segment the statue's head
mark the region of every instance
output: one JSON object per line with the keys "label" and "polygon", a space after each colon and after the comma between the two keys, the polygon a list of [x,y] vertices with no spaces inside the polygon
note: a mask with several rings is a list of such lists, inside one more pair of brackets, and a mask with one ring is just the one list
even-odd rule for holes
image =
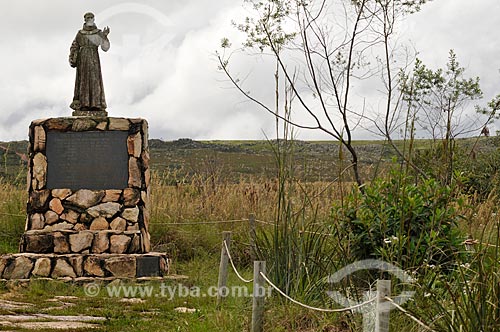
{"label": "statue's head", "polygon": [[85,25],[89,26],[90,27],[95,25],[94,22],[95,17],[93,13],[89,12],[87,13],[85,13],[84,16]]}

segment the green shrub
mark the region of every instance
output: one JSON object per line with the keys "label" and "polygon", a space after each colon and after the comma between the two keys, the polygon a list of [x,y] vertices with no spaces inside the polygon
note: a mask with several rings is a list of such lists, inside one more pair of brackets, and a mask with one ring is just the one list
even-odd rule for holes
{"label": "green shrub", "polygon": [[376,258],[399,264],[404,269],[415,269],[427,265],[447,264],[451,262],[453,255],[458,249],[462,239],[456,225],[459,216],[454,206],[452,189],[447,186],[443,186],[433,179],[425,180],[417,184],[411,182],[410,178],[393,171],[387,179],[377,179],[365,187],[364,195],[355,189],[348,195],[344,201],[333,208],[333,217],[340,227],[334,227],[340,239],[344,239],[350,256],[354,260]]}

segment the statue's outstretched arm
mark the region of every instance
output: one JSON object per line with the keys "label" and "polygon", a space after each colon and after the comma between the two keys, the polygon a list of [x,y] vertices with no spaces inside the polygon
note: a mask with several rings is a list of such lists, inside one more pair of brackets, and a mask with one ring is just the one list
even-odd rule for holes
{"label": "statue's outstretched arm", "polygon": [[107,37],[110,31],[110,29],[109,27],[105,27],[102,32],[101,35],[102,40],[101,43],[101,49],[106,52],[107,51],[108,51],[110,47],[110,43],[108,38]]}

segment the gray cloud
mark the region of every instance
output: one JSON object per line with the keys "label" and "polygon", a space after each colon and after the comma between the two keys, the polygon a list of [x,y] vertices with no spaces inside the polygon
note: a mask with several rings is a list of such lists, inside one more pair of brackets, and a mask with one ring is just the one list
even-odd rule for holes
{"label": "gray cloud", "polygon": [[[36,0],[4,1],[0,5],[3,15],[0,26],[5,32],[0,40],[0,62],[4,64],[0,84],[0,98],[2,105],[0,116],[0,140],[25,139],[30,121],[37,118],[70,115],[71,111],[68,106],[72,98],[74,74],[67,61],[69,46],[83,21],[82,17],[85,12],[92,11],[96,14],[96,22],[101,29],[108,24],[111,28],[110,38],[112,45],[110,51],[101,55],[106,96],[111,116],[143,117],[149,120],[152,137],[170,139],[185,137],[209,139],[262,139],[264,132],[273,137],[274,118],[243,98],[225,79],[217,69],[214,53],[222,37],[228,35],[236,46],[242,39],[230,25],[230,19],[247,15],[241,8],[243,0],[205,1],[201,0],[147,1],[124,2],[119,0],[83,1],[52,0],[43,2]],[[405,31],[400,38],[411,38],[424,62],[432,66],[444,66],[449,48],[455,49],[461,63],[467,66],[469,75],[480,75],[486,99],[499,92],[500,44],[496,38],[500,17],[500,3],[496,0],[484,0],[479,3],[465,0],[435,0],[423,6],[422,12],[409,17],[404,23]],[[245,84],[251,92],[272,106],[274,90],[272,73],[274,65],[257,57],[236,58],[232,68],[243,77],[251,73]],[[326,139],[325,135],[301,130],[298,137],[302,139]],[[366,138],[368,134],[360,132],[357,138]],[[378,108],[376,97],[370,107]],[[359,91],[370,93],[370,87]],[[298,107],[295,113],[300,116]]]}

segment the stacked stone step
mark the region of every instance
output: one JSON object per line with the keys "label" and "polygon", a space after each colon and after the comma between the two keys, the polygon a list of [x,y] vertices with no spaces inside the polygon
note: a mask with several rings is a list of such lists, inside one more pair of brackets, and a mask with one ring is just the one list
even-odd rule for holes
{"label": "stacked stone step", "polygon": [[134,188],[128,188],[123,190],[105,190],[95,191],[83,189],[74,192],[69,189],[62,189],[44,190],[42,194],[31,195],[28,205],[32,212],[27,221],[27,230],[22,238],[20,252],[47,253],[102,253],[106,252],[115,253],[139,253],[148,251],[140,230],[145,229],[144,218],[141,214],[144,210],[138,206],[144,206],[147,199],[147,192]]}
{"label": "stacked stone step", "polygon": [[[2,255],[0,258],[0,272],[3,279],[27,279],[32,277],[65,278],[86,278],[90,277],[101,278],[128,278],[161,276],[162,273],[168,272],[168,261],[164,253],[131,254],[126,255],[120,254],[43,254],[21,253],[19,254]],[[140,271],[145,271],[142,266],[146,266],[152,260],[160,266],[159,272],[141,274]]]}
{"label": "stacked stone step", "polygon": [[[28,229],[39,230],[64,230],[68,229],[81,230],[105,230],[110,229],[120,231],[138,230],[139,209],[138,203],[147,201],[147,193],[134,188],[128,188],[124,190],[110,190],[94,191],[82,189],[74,193],[68,189],[57,189],[42,191],[30,197],[30,207],[34,212],[30,216]],[[42,213],[36,212],[41,209]]]}
{"label": "stacked stone step", "polygon": [[59,254],[78,253],[84,254],[95,253],[99,254],[104,253],[122,254],[135,253],[141,253],[142,244],[140,231],[82,231],[63,230],[55,232],[35,231],[28,231],[23,234],[20,247],[20,252],[39,253],[55,253]]}

